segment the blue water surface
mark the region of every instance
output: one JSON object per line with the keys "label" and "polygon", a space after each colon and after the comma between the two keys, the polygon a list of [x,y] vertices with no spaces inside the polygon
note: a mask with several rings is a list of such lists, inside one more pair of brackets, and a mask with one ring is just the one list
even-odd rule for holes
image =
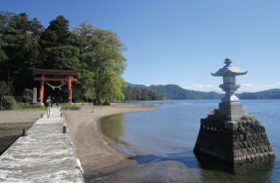
{"label": "blue water surface", "polygon": [[[275,161],[271,163],[260,163],[233,168],[209,158],[199,158],[194,155],[193,150],[200,127],[200,119],[207,117],[208,113],[218,108],[219,100],[168,100],[164,101],[155,101],[137,102],[137,104],[159,106],[158,110],[122,114],[121,133],[118,138],[117,144],[122,151],[132,156],[136,163],[136,165],[117,171],[110,180],[106,180],[106,182],[114,181],[131,182],[249,182],[272,183],[280,182],[280,136],[279,132],[280,126],[280,100],[242,100],[243,108],[246,109],[258,119],[265,128],[272,147],[276,155]],[[105,117],[101,123],[106,122]],[[114,118],[109,119],[114,121]]]}

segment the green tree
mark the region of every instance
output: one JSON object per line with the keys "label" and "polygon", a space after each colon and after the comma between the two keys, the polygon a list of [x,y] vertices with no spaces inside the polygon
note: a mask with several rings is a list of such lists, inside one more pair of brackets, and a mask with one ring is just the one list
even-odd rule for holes
{"label": "green tree", "polygon": [[[69,29],[69,22],[64,16],[60,15],[55,19],[50,21],[49,25],[42,33],[40,44],[42,49],[40,58],[41,64],[40,68],[49,69],[72,70],[77,70],[82,68],[82,65],[80,64],[79,55],[80,57],[79,49],[75,44],[74,46],[72,40],[74,36]],[[80,100],[81,98],[82,92],[78,89],[75,90],[76,83],[73,81],[73,101]],[[67,96],[67,88],[63,87],[61,91],[57,91],[53,94],[56,95],[56,100],[62,100],[61,96]],[[52,91],[46,88],[46,93],[50,93]],[[54,85],[59,85],[62,83],[53,82]]]}
{"label": "green tree", "polygon": [[33,83],[33,79],[29,69],[29,67],[37,67],[39,64],[39,57],[40,47],[39,42],[40,38],[40,34],[43,29],[43,27],[40,23],[36,18],[29,20],[27,15],[24,13],[16,14],[9,12],[3,12],[2,10],[0,18],[1,19],[0,28],[0,42],[1,46],[0,51],[0,66],[1,70],[0,75],[0,79],[3,80],[10,73],[15,85],[15,90],[17,95],[21,94],[24,88],[28,86],[32,87]]}
{"label": "green tree", "polygon": [[122,90],[124,86],[124,82],[120,75],[123,74],[126,64],[126,58],[122,55],[122,51],[126,50],[123,43],[119,39],[116,33],[109,30],[101,29],[97,28],[90,24],[84,22],[75,27],[72,32],[75,34],[75,42],[76,46],[80,48],[80,54],[81,52],[80,60],[83,65],[90,71],[94,73],[93,79],[95,83],[90,87],[94,88],[95,94],[95,103],[99,104],[108,100],[118,101],[123,99],[124,97]]}
{"label": "green tree", "polygon": [[16,106],[16,102],[13,96],[5,96],[4,95],[3,100],[2,104],[3,102],[3,107],[7,110],[14,109]]}
{"label": "green tree", "polygon": [[80,68],[79,53],[79,49],[73,46],[58,46],[54,47],[50,47],[46,48],[45,49],[42,54],[43,54],[43,61],[42,59],[44,67],[42,68],[49,69],[71,69],[75,70],[79,68]]}
{"label": "green tree", "polygon": [[12,81],[6,82],[3,80],[4,81],[0,81],[0,110],[2,110],[2,107],[4,96],[8,94],[8,95],[12,95],[13,93],[13,83]]}
{"label": "green tree", "polygon": [[57,19],[52,20],[47,28],[43,31],[41,39],[41,43],[43,47],[51,47],[60,46],[71,45],[70,37],[72,35],[68,27],[69,27],[69,21],[62,15],[60,15],[55,18]]}
{"label": "green tree", "polygon": [[[4,62],[4,61],[8,59],[8,57],[5,52],[4,49],[8,44],[6,39],[5,38],[5,34],[6,30],[9,25],[9,21],[11,18],[11,17],[15,15],[14,13],[10,12],[8,12],[0,11],[0,21],[1,19],[0,24],[0,64]],[[0,69],[4,69],[2,68],[0,67]],[[2,70],[0,70],[1,72],[2,74]]]}
{"label": "green tree", "polygon": [[60,15],[50,22],[49,26],[42,32],[41,40],[40,42],[42,49],[41,60],[42,64],[41,67],[47,69],[76,69],[81,67],[79,61],[79,48],[78,48],[72,44],[71,38],[73,35],[69,29],[69,22],[64,16]]}

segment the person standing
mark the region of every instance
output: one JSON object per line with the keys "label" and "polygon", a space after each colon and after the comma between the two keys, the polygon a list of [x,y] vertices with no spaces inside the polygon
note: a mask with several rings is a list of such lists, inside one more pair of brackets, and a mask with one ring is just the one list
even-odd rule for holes
{"label": "person standing", "polygon": [[46,98],[46,104],[45,105],[47,112],[47,116],[49,119],[50,115],[51,105],[52,102],[49,95],[47,100]]}

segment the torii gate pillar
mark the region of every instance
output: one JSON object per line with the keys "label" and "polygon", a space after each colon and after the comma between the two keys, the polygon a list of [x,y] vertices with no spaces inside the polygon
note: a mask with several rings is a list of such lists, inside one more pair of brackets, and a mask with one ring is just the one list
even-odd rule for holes
{"label": "torii gate pillar", "polygon": [[71,76],[68,76],[68,103],[72,103],[72,95],[71,82]]}
{"label": "torii gate pillar", "polygon": [[[73,81],[77,81],[77,79],[73,78],[72,79],[71,76],[80,74],[80,70],[58,70],[42,69],[30,68],[34,74],[38,74],[42,76],[39,78],[34,78],[34,81],[41,81],[40,98],[40,103],[43,103],[44,95],[44,82],[47,81],[68,81],[68,103],[72,103],[72,95],[71,82]],[[64,78],[48,78],[44,76],[46,75],[68,75],[68,77]]]}
{"label": "torii gate pillar", "polygon": [[41,82],[40,95],[40,103],[43,103],[44,93],[44,87],[45,75],[42,75],[41,78]]}

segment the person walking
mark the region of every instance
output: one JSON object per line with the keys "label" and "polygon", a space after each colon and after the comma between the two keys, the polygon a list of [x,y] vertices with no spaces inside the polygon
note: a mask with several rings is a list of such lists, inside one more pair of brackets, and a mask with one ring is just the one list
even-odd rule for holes
{"label": "person walking", "polygon": [[46,98],[45,108],[46,106],[47,114],[48,119],[50,116],[51,104],[52,102],[49,95],[47,100]]}

